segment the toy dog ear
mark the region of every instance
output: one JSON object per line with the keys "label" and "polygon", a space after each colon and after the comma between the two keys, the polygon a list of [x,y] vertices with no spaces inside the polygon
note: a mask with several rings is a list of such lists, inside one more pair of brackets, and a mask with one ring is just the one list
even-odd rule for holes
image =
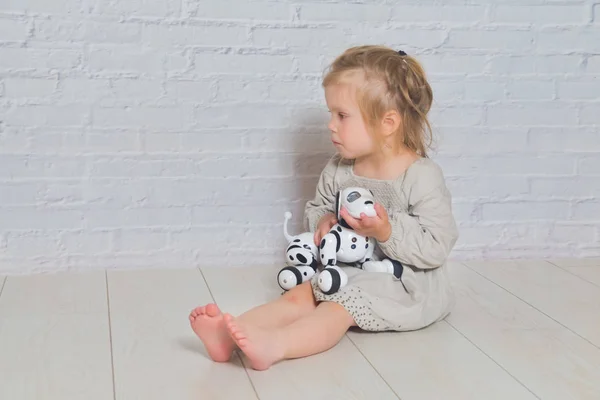
{"label": "toy dog ear", "polygon": [[336,218],[338,218],[339,220],[340,214],[341,196],[342,190],[338,191],[336,198],[336,206],[335,204]]}

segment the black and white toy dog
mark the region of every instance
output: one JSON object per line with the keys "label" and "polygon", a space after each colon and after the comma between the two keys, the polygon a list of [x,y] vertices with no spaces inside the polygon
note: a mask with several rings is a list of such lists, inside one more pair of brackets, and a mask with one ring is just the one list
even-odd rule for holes
{"label": "black and white toy dog", "polygon": [[336,213],[338,221],[322,239],[319,247],[321,264],[325,267],[318,276],[318,286],[323,293],[331,295],[347,284],[347,274],[335,264],[339,261],[345,263],[357,263],[361,264],[370,261],[373,256],[376,239],[359,235],[341,218],[340,213],[343,206],[353,217],[360,218],[362,212],[370,217],[377,216],[374,205],[374,196],[371,191],[358,187],[349,187],[338,192],[336,200]]}
{"label": "black and white toy dog", "polygon": [[280,270],[277,277],[279,286],[286,291],[312,278],[316,272],[319,264],[318,259],[318,249],[314,242],[314,234],[310,232],[305,232],[292,237],[288,232],[288,221],[293,217],[289,211],[284,214],[284,235],[288,243],[285,253],[286,261],[287,266]]}

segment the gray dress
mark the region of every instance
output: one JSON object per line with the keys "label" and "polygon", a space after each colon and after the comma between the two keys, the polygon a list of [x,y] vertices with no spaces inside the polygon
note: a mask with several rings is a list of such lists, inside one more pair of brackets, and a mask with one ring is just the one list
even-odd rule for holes
{"label": "gray dress", "polygon": [[458,231],[452,211],[452,201],[441,168],[429,158],[422,158],[413,163],[404,174],[393,180],[379,180],[355,175],[353,171],[353,161],[343,159],[337,153],[329,161],[321,173],[314,198],[306,203],[304,217],[305,229],[314,232],[321,217],[328,212],[334,212],[335,198],[338,191],[350,186],[359,186],[372,190],[377,202],[381,203],[388,213],[393,232],[387,241],[377,243],[374,258],[380,260],[386,258],[397,261],[414,272],[418,290],[412,293],[408,292],[400,279],[389,273],[367,272],[353,265],[337,264],[348,274],[348,284],[336,293],[329,295],[323,294],[317,286],[318,274],[311,280],[314,295],[317,301],[331,301],[342,305],[353,317],[359,328],[370,331],[403,331],[420,329],[446,317],[453,307],[454,298],[446,267],[446,260],[458,238]]}

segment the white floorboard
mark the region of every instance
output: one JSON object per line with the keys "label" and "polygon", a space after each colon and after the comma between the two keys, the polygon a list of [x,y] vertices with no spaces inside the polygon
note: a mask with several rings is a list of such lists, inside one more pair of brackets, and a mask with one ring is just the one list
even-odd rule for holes
{"label": "white floorboard", "polygon": [[108,280],[116,395],[116,400],[131,400],[135,399],[152,400],[175,399],[179,400],[214,399],[257,399],[246,372],[239,359],[234,359],[232,363],[214,363],[208,358],[200,341],[189,328],[188,313],[197,305],[213,302],[201,273],[196,269],[179,270],[120,271],[108,273]]}
{"label": "white floorboard", "polygon": [[[543,399],[600,399],[600,350],[555,321],[541,313],[533,307],[467,267],[457,264],[452,266],[452,276],[457,288],[457,303],[454,311],[446,320],[501,366],[539,397]],[[540,290],[530,276],[531,272],[524,266],[512,274],[513,280],[527,283],[531,290]],[[600,321],[597,315],[589,314],[590,321]],[[481,271],[484,267],[477,265],[476,272]],[[499,267],[494,262],[489,268]],[[515,285],[519,290],[524,287]]]}
{"label": "white floorboard", "polygon": [[[259,372],[249,369],[249,375],[261,400],[300,400],[309,398],[322,400],[339,399],[398,399],[394,393],[346,336],[339,344],[329,351],[309,358],[290,360],[277,364],[266,371]],[[276,283],[277,268],[239,268],[227,270],[216,268],[202,268],[203,273],[219,307],[225,312],[238,315],[253,307],[280,296],[281,290]]]}
{"label": "white floorboard", "polygon": [[113,399],[113,395],[105,276],[103,272],[44,275],[7,278],[0,297],[0,399],[39,400],[78,400],[82,399],[97,400]]}
{"label": "white floorboard", "polygon": [[530,400],[536,397],[447,323],[441,322],[419,331],[396,333],[348,333],[351,339],[398,394],[401,399],[411,400],[444,399],[469,400],[484,399],[501,399]]}
{"label": "white floorboard", "polygon": [[594,344],[600,347],[600,324],[598,318],[600,307],[600,291],[599,287],[554,265],[544,261],[508,261],[504,262],[469,262],[465,264],[509,291]]}
{"label": "white floorboard", "polygon": [[564,267],[565,270],[584,279],[593,284],[600,287],[600,266],[594,267],[588,267],[582,266],[580,267]]}

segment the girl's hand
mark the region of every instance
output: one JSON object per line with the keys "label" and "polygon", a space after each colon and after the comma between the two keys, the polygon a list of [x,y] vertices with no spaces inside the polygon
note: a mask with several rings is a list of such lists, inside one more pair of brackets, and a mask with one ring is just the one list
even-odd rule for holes
{"label": "girl's hand", "polygon": [[384,242],[389,239],[392,230],[388,215],[384,207],[376,202],[374,206],[377,213],[376,217],[369,217],[362,213],[359,219],[353,218],[345,208],[340,211],[340,215],[346,222],[350,226],[360,235],[374,238],[380,242]]}
{"label": "girl's hand", "polygon": [[314,241],[316,246],[319,246],[322,239],[329,231],[338,221],[336,215],[332,213],[327,213],[319,220],[316,231],[314,235]]}

